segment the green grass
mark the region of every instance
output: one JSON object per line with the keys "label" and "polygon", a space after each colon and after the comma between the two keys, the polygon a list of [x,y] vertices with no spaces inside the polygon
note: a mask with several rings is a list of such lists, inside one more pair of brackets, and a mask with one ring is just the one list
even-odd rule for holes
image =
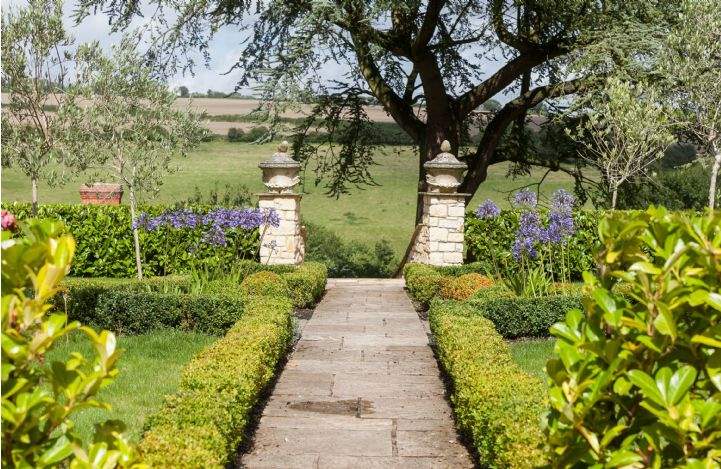
{"label": "green grass", "polygon": [[[314,175],[309,174],[305,188],[306,193],[302,201],[302,214],[306,220],[327,227],[347,239],[371,243],[384,238],[390,241],[397,254],[403,253],[412,233],[414,225],[418,165],[416,156],[411,147],[380,147],[375,159],[378,164],[370,170],[379,185],[356,189],[338,199],[326,197],[323,188],[313,186]],[[218,140],[204,143],[186,159],[178,161],[179,171],[168,176],[157,197],[144,201],[171,202],[183,200],[192,195],[195,185],[207,192],[217,184],[221,190],[225,185],[245,184],[255,193],[262,191],[261,173],[257,166],[259,162],[270,157],[275,150],[275,144],[258,145]],[[534,170],[531,176],[514,179],[506,177],[508,164],[500,164],[490,167],[487,180],[480,187],[469,206],[474,207],[487,198],[494,198],[502,207],[508,207],[507,192],[526,184],[538,181],[543,174],[543,170]],[[30,197],[30,182],[15,168],[3,170],[2,181],[3,202],[28,201]],[[39,197],[41,203],[79,203],[78,185],[89,181],[89,176],[79,176],[62,187],[50,188],[44,184],[40,184]],[[563,173],[550,173],[542,186],[542,193],[548,194],[559,188],[573,189],[573,181]]]}
{"label": "green grass", "polygon": [[543,379],[546,377],[545,368],[546,361],[553,355],[553,350],[555,339],[535,339],[533,340],[524,340],[512,341],[509,344],[513,358],[520,367],[526,372],[537,376]]}
{"label": "green grass", "polygon": [[[112,384],[100,392],[99,399],[112,405],[111,410],[89,409],[80,412],[72,418],[82,438],[88,442],[92,437],[94,425],[109,419],[120,419],[127,425],[126,434],[134,443],[138,441],[143,427],[144,419],[161,405],[164,396],[172,393],[176,390],[179,383],[181,368],[197,353],[216,339],[216,337],[173,330],[163,330],[132,336],[119,336],[118,347],[125,350],[118,363],[119,374]],[[46,357],[48,361],[68,359],[71,352],[79,351],[87,358],[94,356],[89,343],[81,333],[74,333],[66,339],[62,339]]]}

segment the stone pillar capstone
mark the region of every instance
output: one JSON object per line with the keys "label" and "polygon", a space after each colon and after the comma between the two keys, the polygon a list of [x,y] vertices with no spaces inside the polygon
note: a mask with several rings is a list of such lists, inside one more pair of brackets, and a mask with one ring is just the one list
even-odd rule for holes
{"label": "stone pillar capstone", "polygon": [[300,164],[288,156],[288,142],[284,141],[278,146],[278,151],[269,159],[260,163],[259,167],[263,173],[263,182],[268,191],[258,195],[260,209],[274,209],[280,220],[278,228],[269,224],[260,227],[261,236],[260,262],[264,264],[288,264],[297,265],[303,262],[305,251],[304,230],[301,225],[300,212],[300,203],[302,195],[294,192],[293,188],[299,183]]}
{"label": "stone pillar capstone", "polygon": [[424,263],[439,266],[463,264],[465,201],[470,194],[460,193],[456,191],[460,185],[463,172],[467,169],[467,165],[450,153],[451,147],[449,141],[443,141],[441,145],[441,152],[432,160],[424,164],[427,174],[428,191],[419,193],[423,198],[424,209],[421,225],[411,257],[411,261]]}

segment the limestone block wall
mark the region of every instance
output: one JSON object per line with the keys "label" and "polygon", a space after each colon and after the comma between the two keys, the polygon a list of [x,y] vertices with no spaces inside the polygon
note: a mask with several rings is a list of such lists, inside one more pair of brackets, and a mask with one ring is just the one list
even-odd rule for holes
{"label": "limestone block wall", "polygon": [[440,266],[451,265],[458,265],[463,263],[464,224],[466,194],[454,193],[429,192],[423,194],[425,211],[423,215],[421,235],[417,239],[411,257],[411,261]]}
{"label": "limestone block wall", "polygon": [[305,251],[305,245],[300,216],[300,205],[301,195],[290,193],[283,194],[275,193],[259,194],[259,207],[263,209],[274,209],[279,216],[280,222],[278,227],[268,226],[261,229],[262,237],[260,251],[260,262],[270,264],[290,264],[297,265],[303,262]]}

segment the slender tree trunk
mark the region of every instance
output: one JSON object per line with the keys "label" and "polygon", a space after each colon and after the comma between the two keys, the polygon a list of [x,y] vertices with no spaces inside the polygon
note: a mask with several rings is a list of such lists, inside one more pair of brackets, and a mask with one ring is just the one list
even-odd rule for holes
{"label": "slender tree trunk", "polygon": [[711,171],[711,176],[709,190],[709,208],[714,209],[715,207],[715,200],[716,192],[717,178],[719,171],[721,167],[721,148],[718,148],[717,145],[713,145],[715,152],[714,158],[714,162]]}
{"label": "slender tree trunk", "polygon": [[616,209],[617,198],[618,190],[618,184],[614,184],[613,187],[612,194],[611,209],[614,210]]}
{"label": "slender tree trunk", "polygon": [[32,206],[31,208],[33,216],[37,215],[38,209],[38,182],[37,177],[31,177],[31,188],[32,194],[31,196]]}
{"label": "slender tree trunk", "polygon": [[137,275],[138,279],[142,279],[143,275],[139,239],[139,235],[137,227],[135,227],[136,215],[136,200],[134,188],[130,185],[129,190],[130,200],[131,220],[133,235],[135,256]]}

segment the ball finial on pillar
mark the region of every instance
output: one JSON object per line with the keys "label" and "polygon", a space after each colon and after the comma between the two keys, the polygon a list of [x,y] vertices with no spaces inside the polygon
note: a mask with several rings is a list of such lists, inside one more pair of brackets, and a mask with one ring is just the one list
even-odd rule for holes
{"label": "ball finial on pillar", "polygon": [[451,150],[451,146],[449,141],[447,140],[443,140],[440,147],[441,151],[445,153],[449,153]]}

